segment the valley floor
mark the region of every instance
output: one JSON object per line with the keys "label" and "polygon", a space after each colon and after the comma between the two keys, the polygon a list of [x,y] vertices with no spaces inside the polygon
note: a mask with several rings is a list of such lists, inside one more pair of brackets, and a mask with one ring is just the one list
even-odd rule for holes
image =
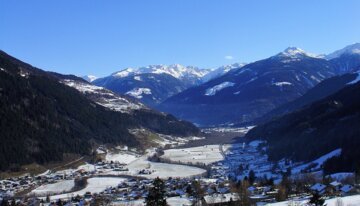
{"label": "valley floor", "polygon": [[[20,178],[0,181],[0,189],[9,190],[5,195],[10,195],[18,189],[27,185],[32,189],[28,195],[37,197],[43,200],[57,201],[58,199],[69,200],[77,196],[81,196],[90,201],[93,195],[97,193],[109,198],[116,205],[143,205],[147,190],[151,185],[154,178],[159,177],[165,181],[169,205],[187,205],[194,201],[193,197],[187,193],[186,187],[196,179],[204,190],[204,201],[215,203],[224,202],[238,199],[237,193],[233,193],[231,182],[248,178],[251,172],[259,179],[264,178],[273,180],[276,185],[281,182],[284,172],[291,170],[291,178],[298,178],[307,173],[322,178],[321,171],[321,165],[326,159],[341,154],[340,148],[308,163],[297,163],[280,161],[275,164],[269,161],[266,152],[265,142],[258,140],[246,143],[234,138],[242,136],[248,128],[227,131],[223,128],[216,128],[204,130],[212,135],[227,136],[230,141],[224,143],[196,145],[198,143],[186,142],[187,146],[183,146],[184,140],[180,146],[173,140],[167,142],[174,143],[175,148],[165,149],[153,148],[147,150],[145,154],[141,155],[131,149],[125,148],[107,149],[101,146],[96,152],[105,159],[95,164],[86,163],[75,168],[56,171],[48,171],[33,178]],[[250,199],[259,204],[264,204],[275,201],[274,195],[278,192],[274,187],[254,185],[248,188]],[[303,198],[310,193],[293,197],[291,201],[275,203],[269,205],[287,205],[291,204],[300,205],[308,201],[308,198]],[[360,196],[343,197],[344,204],[360,204]],[[332,176],[334,180],[340,181],[354,175],[350,173],[343,173]],[[87,178],[86,184],[81,187],[76,187],[75,179]],[[340,201],[335,199],[327,200],[328,205],[335,205],[334,201]],[[157,162],[153,161],[154,156],[161,155]],[[207,142],[202,138],[193,138],[200,142]],[[220,140],[218,136],[216,141]]]}

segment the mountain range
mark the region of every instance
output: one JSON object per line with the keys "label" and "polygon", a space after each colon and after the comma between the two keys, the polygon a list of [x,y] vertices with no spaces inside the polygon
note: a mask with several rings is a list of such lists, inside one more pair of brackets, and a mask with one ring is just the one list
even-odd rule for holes
{"label": "mountain range", "polygon": [[163,111],[169,112],[180,118],[185,119],[204,126],[224,124],[237,124],[253,122],[254,120],[286,103],[290,102],[302,96],[310,89],[322,81],[333,76],[353,71],[353,69],[360,65],[360,55],[354,47],[360,44],[356,44],[351,50],[345,49],[335,52],[337,55],[330,59],[323,58],[307,53],[299,48],[291,47],[271,57],[248,64],[240,68],[234,69],[224,75],[194,87],[188,89],[166,100],[157,108]]}
{"label": "mountain range", "polygon": [[146,105],[152,108],[171,113],[179,118],[191,121],[200,125],[206,126],[224,124],[245,124],[256,121],[265,114],[300,97],[317,84],[330,77],[347,73],[352,71],[352,69],[360,65],[360,44],[356,43],[327,55],[314,55],[295,47],[291,47],[269,58],[247,64],[239,63],[223,66],[216,69],[201,69],[192,66],[172,65],[153,65],[136,68],[128,68],[114,73],[109,76],[97,79],[93,76],[83,77],[96,85],[106,88],[120,94],[131,96],[139,100]]}
{"label": "mountain range", "polygon": [[187,66],[187,67],[177,64],[172,65],[151,65],[146,67],[134,68],[128,68],[114,73],[109,76],[92,81],[93,84],[104,87],[121,94],[126,94],[138,99],[149,106],[154,106],[162,102],[167,98],[176,94],[194,85],[199,85],[202,81],[202,77],[210,71],[208,70],[202,70],[196,67]]}
{"label": "mountain range", "polygon": [[223,66],[215,69],[199,69],[198,67],[188,66],[183,66],[178,64],[170,65],[150,65],[145,67],[133,68],[128,68],[114,73],[106,77],[100,78],[96,78],[93,76],[83,76],[84,79],[98,86],[104,87],[118,93],[128,95],[136,98],[150,107],[155,107],[168,98],[177,94],[189,88],[203,83],[212,79],[220,76],[235,68],[241,68],[244,64],[235,63],[230,65]]}

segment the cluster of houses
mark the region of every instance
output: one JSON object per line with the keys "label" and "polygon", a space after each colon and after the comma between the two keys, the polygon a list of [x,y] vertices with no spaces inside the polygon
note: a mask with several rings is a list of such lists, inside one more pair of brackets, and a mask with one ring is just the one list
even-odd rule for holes
{"label": "cluster of houses", "polygon": [[334,181],[328,184],[317,183],[311,186],[310,189],[312,191],[322,195],[326,194],[327,195],[342,196],[354,194],[356,193],[356,188],[354,185],[348,184],[341,184],[343,183],[336,181]]}
{"label": "cluster of houses", "polygon": [[97,162],[94,168],[98,168],[94,170],[83,169],[85,168],[62,170],[63,171],[52,172],[49,170],[40,175],[34,176],[28,175],[26,174],[22,176],[18,177],[14,177],[0,180],[0,198],[6,198],[16,196],[16,195],[28,192],[37,187],[46,184],[50,184],[55,183],[59,181],[66,180],[70,180],[78,178],[87,177],[96,175],[101,174],[104,170],[119,171],[128,171],[126,164],[122,164],[117,162]]}
{"label": "cluster of houses", "polygon": [[122,163],[112,161],[108,162],[100,161],[95,164],[95,173],[97,169],[98,171],[96,172],[101,173],[102,173],[103,170],[110,170],[119,172],[124,171],[128,171],[127,165]]}
{"label": "cluster of houses", "polygon": [[233,144],[232,147],[224,151],[224,160],[214,163],[210,165],[211,169],[210,174],[212,178],[229,178],[233,179],[240,180],[244,179],[244,177],[248,176],[250,171],[254,171],[256,176],[261,177],[265,175],[269,178],[276,179],[281,179],[281,174],[282,170],[278,167],[275,171],[272,163],[268,161],[267,155],[262,152],[260,147],[258,147],[260,143],[254,144],[247,144],[242,143],[240,144]]}

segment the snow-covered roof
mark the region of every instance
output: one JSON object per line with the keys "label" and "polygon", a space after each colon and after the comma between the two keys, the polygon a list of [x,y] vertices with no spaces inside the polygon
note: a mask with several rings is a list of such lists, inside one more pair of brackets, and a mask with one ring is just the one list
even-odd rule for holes
{"label": "snow-covered roof", "polygon": [[345,185],[339,189],[341,190],[341,191],[346,193],[352,190],[353,188],[353,186],[351,185],[347,185],[349,184]]}
{"label": "snow-covered roof", "polygon": [[317,183],[310,188],[310,189],[314,191],[320,192],[324,190],[326,187],[326,186],[320,183]]}
{"label": "snow-covered roof", "polygon": [[337,181],[334,181],[330,183],[330,185],[336,187],[340,185],[341,185],[341,183]]}

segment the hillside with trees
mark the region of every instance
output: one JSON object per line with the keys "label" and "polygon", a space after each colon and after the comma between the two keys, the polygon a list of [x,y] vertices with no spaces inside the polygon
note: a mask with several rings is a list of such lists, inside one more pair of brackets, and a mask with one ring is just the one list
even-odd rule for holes
{"label": "hillside with trees", "polygon": [[0,51],[0,134],[0,154],[0,170],[6,170],[10,168],[17,168],[22,165],[35,162],[41,164],[62,160],[64,154],[70,153],[83,155],[90,154],[94,143],[110,143],[126,145],[133,147],[142,147],[141,143],[128,130],[134,128],[147,128],[153,131],[168,134],[184,135],[189,134],[196,134],[200,131],[190,123],[179,121],[170,115],[159,115],[160,113],[153,111],[138,111],[135,115],[111,111],[93,102],[76,90],[61,83],[57,77],[18,60]]}
{"label": "hillside with trees", "polygon": [[333,172],[356,171],[360,166],[358,160],[360,156],[359,148],[360,144],[360,82],[354,84],[350,84],[336,93],[330,96],[304,107],[304,108],[264,124],[260,125],[249,131],[246,137],[251,139],[260,138],[267,139],[269,156],[270,160],[279,160],[283,158],[287,158],[297,161],[309,161],[341,147],[342,151],[341,156],[332,158],[325,164],[324,168],[327,173]]}

